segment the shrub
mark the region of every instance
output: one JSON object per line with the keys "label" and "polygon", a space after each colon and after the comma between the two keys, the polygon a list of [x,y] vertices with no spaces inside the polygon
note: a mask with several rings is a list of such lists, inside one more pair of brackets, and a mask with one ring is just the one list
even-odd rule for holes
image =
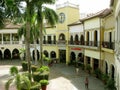
{"label": "shrub", "polygon": [[115,82],[114,79],[109,79],[107,82],[106,86],[104,87],[108,90],[117,90],[115,86]]}
{"label": "shrub", "polygon": [[33,80],[36,82],[38,82],[43,79],[43,76],[39,74],[41,73],[39,72],[34,72],[33,75]]}
{"label": "shrub", "polygon": [[35,65],[31,65],[31,69],[33,73],[34,72],[36,71],[38,67]]}
{"label": "shrub", "polygon": [[49,71],[49,67],[47,66],[43,66],[39,68],[38,67],[37,71],[41,72],[41,73],[45,71]]}
{"label": "shrub", "polygon": [[96,77],[100,79],[102,78],[102,73],[100,69],[98,67],[97,70],[96,68],[94,72],[96,76]]}
{"label": "shrub", "polygon": [[89,63],[86,67],[86,69],[90,75],[90,72],[92,68]]}
{"label": "shrub", "polygon": [[17,74],[18,74],[18,68],[16,66],[12,66],[10,69],[10,74],[13,76]]}
{"label": "shrub", "polygon": [[27,71],[28,69],[28,62],[24,61],[22,61],[22,67],[23,71]]}
{"label": "shrub", "polygon": [[40,84],[43,85],[48,85],[49,84],[48,80],[42,79],[44,80],[40,80]]}
{"label": "shrub", "polygon": [[46,71],[42,73],[41,73],[37,71],[33,73],[33,80],[37,82],[38,82],[43,79],[48,80],[49,76],[49,72],[47,71]]}

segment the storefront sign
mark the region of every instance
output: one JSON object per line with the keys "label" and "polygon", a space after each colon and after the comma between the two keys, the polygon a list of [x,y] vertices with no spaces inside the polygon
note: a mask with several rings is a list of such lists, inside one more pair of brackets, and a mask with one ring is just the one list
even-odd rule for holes
{"label": "storefront sign", "polygon": [[71,50],[81,50],[81,48],[71,48]]}

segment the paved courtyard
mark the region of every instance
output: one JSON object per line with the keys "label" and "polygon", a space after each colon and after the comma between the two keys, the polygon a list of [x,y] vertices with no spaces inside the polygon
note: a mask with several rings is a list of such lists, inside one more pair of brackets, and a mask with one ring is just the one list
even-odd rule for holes
{"label": "paved courtyard", "polygon": [[[85,88],[84,81],[86,76],[88,76],[89,80],[89,90],[104,90],[104,86],[102,82],[98,79],[92,76],[87,74],[87,73],[80,69],[78,74],[76,73],[75,68],[74,66],[68,66],[64,64],[60,64],[62,63],[58,64],[54,64],[51,68],[50,66],[51,69],[50,70],[49,85],[47,86],[47,90],[86,90]],[[9,77],[9,68],[14,65],[16,65],[20,70],[21,68],[21,62],[19,61],[8,61],[6,62],[0,61],[0,90],[5,90],[4,87],[4,85],[6,81]],[[17,90],[13,87],[11,87],[10,90]]]}

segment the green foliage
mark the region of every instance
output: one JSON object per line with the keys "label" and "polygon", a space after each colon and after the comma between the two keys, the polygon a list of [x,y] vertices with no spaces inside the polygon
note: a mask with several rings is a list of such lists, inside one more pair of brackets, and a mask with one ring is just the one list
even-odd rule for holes
{"label": "green foliage", "polygon": [[42,73],[37,71],[33,73],[33,80],[37,82],[38,82],[43,79],[44,79],[48,80],[49,76],[49,72],[45,71]]}
{"label": "green foliage", "polygon": [[88,65],[87,63],[86,69],[88,72],[89,74],[92,68],[89,63]]}
{"label": "green foliage", "polygon": [[105,85],[106,84],[107,84],[108,79],[109,81],[109,76],[106,74],[102,74],[102,79]]}
{"label": "green foliage", "polygon": [[85,65],[83,64],[80,65],[82,69],[83,71],[85,69]]}
{"label": "green foliage", "polygon": [[33,80],[36,82],[38,82],[43,79],[43,75],[40,74],[40,72],[34,72],[33,75]]}
{"label": "green foliage", "polygon": [[43,85],[48,85],[49,84],[48,80],[42,79],[44,80],[40,80],[40,84]]}
{"label": "green foliage", "polygon": [[45,71],[49,71],[49,67],[47,66],[43,66],[39,68],[38,67],[37,71],[41,72],[41,73]]}
{"label": "green foliage", "polygon": [[22,67],[23,71],[27,71],[28,69],[28,62],[24,61],[22,61]]}
{"label": "green foliage", "polygon": [[109,79],[107,82],[107,83],[105,87],[106,90],[117,90],[115,86],[115,82],[114,79]]}
{"label": "green foliage", "polygon": [[16,66],[12,66],[10,69],[10,74],[13,76],[17,74],[18,74],[18,68]]}
{"label": "green foliage", "polygon": [[100,79],[102,78],[102,73],[100,69],[98,67],[97,70],[96,68],[94,72],[96,76],[96,77]]}
{"label": "green foliage", "polygon": [[38,67],[35,65],[31,65],[31,69],[33,73],[34,72],[36,71]]}

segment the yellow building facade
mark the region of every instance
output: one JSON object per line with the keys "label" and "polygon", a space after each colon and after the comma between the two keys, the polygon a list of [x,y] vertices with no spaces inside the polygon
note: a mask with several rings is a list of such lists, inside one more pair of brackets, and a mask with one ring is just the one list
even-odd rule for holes
{"label": "yellow building facade", "polygon": [[[55,28],[47,28],[46,30],[46,34],[44,35],[45,41],[54,41],[54,43],[50,42],[50,43],[43,44],[43,53],[47,56],[51,58],[56,58],[60,61],[58,62],[68,63],[70,59],[69,53],[68,40],[69,39],[68,36],[69,38],[68,24],[72,23],[76,21],[80,18],[79,15],[79,7],[76,5],[72,4],[68,2],[65,3],[61,5],[57,5],[56,10],[57,13],[59,17],[59,21],[58,24],[56,24]],[[73,12],[75,13],[70,13]]]}

